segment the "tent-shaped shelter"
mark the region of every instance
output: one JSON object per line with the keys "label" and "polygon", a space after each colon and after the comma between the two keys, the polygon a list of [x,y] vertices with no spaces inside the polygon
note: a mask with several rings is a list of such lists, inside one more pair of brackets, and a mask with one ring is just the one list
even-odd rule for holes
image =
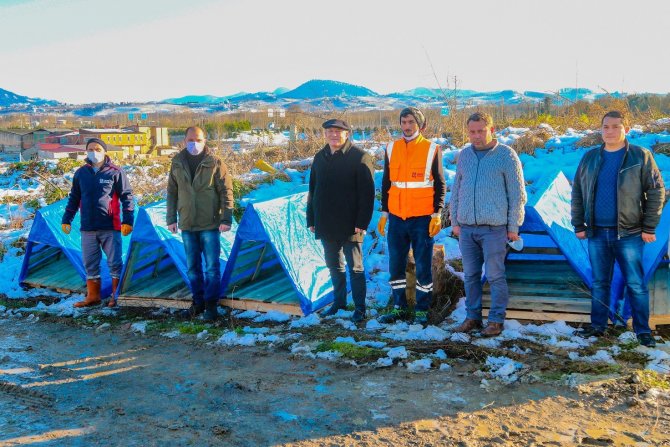
{"label": "tent-shaped shelter", "polygon": [[[578,321],[589,321],[591,302],[590,288],[591,282],[591,273],[586,242],[576,238],[570,219],[571,186],[563,173],[559,171],[554,174],[545,176],[541,182],[527,186],[528,201],[525,207],[525,218],[519,232],[525,244],[521,252],[510,251],[506,260],[506,272],[510,296],[508,311],[509,317],[552,320],[559,319]],[[484,306],[490,306],[490,294],[487,283],[485,290]]]}
{"label": "tent-shaped shelter", "polygon": [[[190,284],[188,280],[186,258],[184,247],[180,232],[174,234],[169,231],[166,224],[166,201],[161,201],[140,208],[130,242],[128,260],[125,265],[119,288],[119,304],[124,305],[151,306],[162,305],[169,307],[189,307],[191,300]],[[221,233],[220,243],[221,247],[221,270],[223,271],[232,247],[237,226],[234,222],[231,232]]]}
{"label": "tent-shaped shelter", "polygon": [[262,202],[250,204],[247,208],[238,228],[232,250],[223,277],[224,304],[235,307],[264,310],[277,309],[287,313],[306,315],[323,307],[333,301],[333,290],[321,245],[306,227],[306,192]]}
{"label": "tent-shaped shelter", "polygon": [[[71,292],[85,292],[86,286],[86,275],[83,263],[81,248],[80,220],[78,216],[73,219],[71,232],[67,235],[61,231],[61,221],[68,199],[64,199],[38,210],[31,228],[26,246],[26,250],[19,278],[19,283],[25,285],[49,288]],[[101,294],[105,297],[111,295],[111,279],[103,252],[103,260],[101,264]],[[128,251],[129,237],[122,237],[124,256]]]}

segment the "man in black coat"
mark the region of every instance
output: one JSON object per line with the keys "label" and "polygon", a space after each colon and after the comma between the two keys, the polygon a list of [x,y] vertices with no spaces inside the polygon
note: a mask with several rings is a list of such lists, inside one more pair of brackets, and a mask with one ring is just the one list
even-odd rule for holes
{"label": "man in black coat", "polygon": [[345,260],[348,267],[355,311],[351,321],[358,322],[363,321],[365,317],[366,284],[362,254],[362,242],[372,216],[375,193],[373,159],[368,153],[353,145],[349,139],[351,128],[346,122],[336,119],[325,121],[322,126],[325,130],[326,146],[315,155],[311,170],[307,203],[307,226],[323,244],[326,263],[329,268],[334,289],[334,303],[325,313],[326,316],[333,315],[339,310],[346,307],[346,293]]}

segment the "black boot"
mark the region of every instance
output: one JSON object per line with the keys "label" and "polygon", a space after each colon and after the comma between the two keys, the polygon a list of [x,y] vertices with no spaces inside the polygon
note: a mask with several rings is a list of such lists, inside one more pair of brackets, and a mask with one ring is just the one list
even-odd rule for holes
{"label": "black boot", "polygon": [[182,318],[188,319],[192,319],[201,314],[205,311],[205,303],[192,303],[188,309],[184,309],[181,313]]}
{"label": "black boot", "polygon": [[203,320],[209,322],[213,322],[217,320],[218,316],[218,300],[207,301],[203,315]]}

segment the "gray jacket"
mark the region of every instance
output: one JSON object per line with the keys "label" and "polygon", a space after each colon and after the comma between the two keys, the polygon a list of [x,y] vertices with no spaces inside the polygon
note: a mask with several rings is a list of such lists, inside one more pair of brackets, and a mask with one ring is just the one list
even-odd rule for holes
{"label": "gray jacket", "polygon": [[524,219],[524,207],[527,200],[521,163],[515,151],[510,147],[496,142],[495,146],[479,160],[472,145],[465,148],[459,154],[455,179],[452,188],[450,203],[450,213],[452,225],[477,225],[506,226],[508,232],[517,233]]}

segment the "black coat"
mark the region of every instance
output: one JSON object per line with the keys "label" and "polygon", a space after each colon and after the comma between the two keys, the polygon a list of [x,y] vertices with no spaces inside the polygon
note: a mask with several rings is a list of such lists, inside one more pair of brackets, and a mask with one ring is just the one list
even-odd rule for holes
{"label": "black coat", "polygon": [[362,242],[363,234],[356,234],[354,228],[367,229],[372,217],[375,193],[373,159],[369,154],[347,141],[341,149],[332,154],[328,144],[315,155],[311,169],[307,205],[307,227],[314,226],[316,239],[335,240],[345,240]]}

